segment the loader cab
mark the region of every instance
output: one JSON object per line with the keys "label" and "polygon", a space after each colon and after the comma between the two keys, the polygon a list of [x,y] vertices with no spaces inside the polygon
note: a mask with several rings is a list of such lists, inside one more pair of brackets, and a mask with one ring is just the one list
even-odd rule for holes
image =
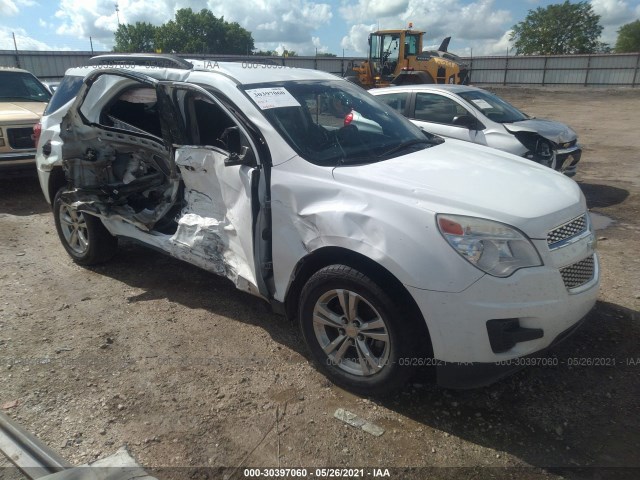
{"label": "loader cab", "polygon": [[417,32],[401,30],[392,30],[373,32],[369,37],[369,55],[371,66],[371,72],[373,77],[379,77],[386,80],[390,80],[397,75],[398,71],[403,67],[407,66],[407,59],[412,56],[416,56],[421,51],[422,45],[422,38],[423,32]]}

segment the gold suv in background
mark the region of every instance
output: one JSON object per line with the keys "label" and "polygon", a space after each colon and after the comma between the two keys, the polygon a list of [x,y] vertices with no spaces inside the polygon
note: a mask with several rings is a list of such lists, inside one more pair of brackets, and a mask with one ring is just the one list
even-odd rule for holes
{"label": "gold suv in background", "polygon": [[15,68],[0,68],[0,172],[15,170],[34,168],[35,162],[35,145],[34,126],[38,123],[51,96],[49,91],[34,75],[27,71]]}

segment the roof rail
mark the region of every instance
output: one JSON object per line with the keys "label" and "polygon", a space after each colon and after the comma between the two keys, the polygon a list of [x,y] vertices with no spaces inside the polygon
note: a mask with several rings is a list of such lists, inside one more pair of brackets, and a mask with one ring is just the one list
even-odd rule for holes
{"label": "roof rail", "polygon": [[93,65],[108,66],[116,68],[120,66],[143,66],[157,68],[172,68],[176,69],[189,70],[193,69],[193,65],[189,62],[183,59],[173,55],[163,54],[117,54],[107,54],[95,56],[89,59],[88,65]]}
{"label": "roof rail", "polygon": [[199,58],[195,55],[182,55],[190,61],[215,62],[245,63],[267,65],[282,66],[282,62],[278,62],[271,58],[257,56],[235,55],[225,55],[219,56],[213,55],[203,56]]}

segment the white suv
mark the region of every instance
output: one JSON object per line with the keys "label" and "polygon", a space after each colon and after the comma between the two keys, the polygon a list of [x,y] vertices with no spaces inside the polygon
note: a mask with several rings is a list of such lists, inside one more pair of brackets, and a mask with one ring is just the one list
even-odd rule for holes
{"label": "white suv", "polygon": [[298,320],[312,360],[334,382],[363,394],[379,394],[401,387],[418,365],[435,365],[440,385],[469,388],[490,383],[526,363],[513,360],[537,353],[570,333],[594,305],[599,287],[598,256],[584,198],[577,184],[561,174],[506,153],[460,141],[430,136],[350,82],[319,71],[237,63],[188,62],[168,57],[98,56],[88,68],[72,69],[61,84],[43,121],[37,159],[42,189],[52,203],[56,226],[63,245],[75,262],[85,265],[107,260],[115,253],[118,237],[128,237],[232,280],[236,287],[271,302],[275,310]]}

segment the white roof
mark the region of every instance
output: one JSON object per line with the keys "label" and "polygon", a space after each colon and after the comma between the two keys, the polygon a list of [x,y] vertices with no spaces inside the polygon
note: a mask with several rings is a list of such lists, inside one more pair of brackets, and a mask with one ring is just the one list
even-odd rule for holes
{"label": "white roof", "polygon": [[258,63],[253,63],[249,60],[245,62],[219,62],[215,61],[187,60],[194,64],[194,71],[203,71],[223,74],[230,77],[241,84],[250,84],[268,82],[277,82],[295,80],[335,80],[341,77],[322,71],[316,70],[290,67],[274,64],[273,65]]}
{"label": "white roof", "polygon": [[[194,60],[187,60],[194,65],[194,69],[150,68],[146,66],[139,66],[122,68],[123,71],[141,73],[157,79],[177,80],[188,81],[189,76],[195,72],[199,73],[198,77],[202,78],[202,73],[210,73],[224,76],[240,84],[249,84],[298,80],[334,80],[342,78],[333,74],[317,70],[288,67],[279,65],[270,65],[248,62],[226,62]],[[104,70],[106,67],[86,66],[67,69],[65,75],[83,77],[96,70]]]}

